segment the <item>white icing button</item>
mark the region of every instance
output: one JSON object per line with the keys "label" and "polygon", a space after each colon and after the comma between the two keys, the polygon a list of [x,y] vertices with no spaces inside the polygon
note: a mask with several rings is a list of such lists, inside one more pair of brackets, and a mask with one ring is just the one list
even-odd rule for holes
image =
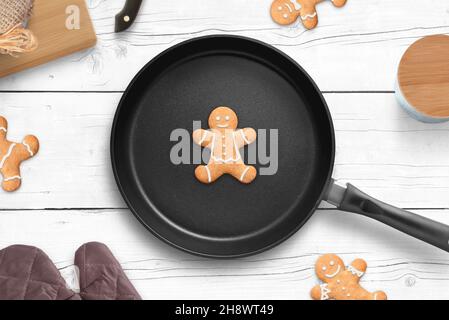
{"label": "white icing button", "polygon": [[340,284],[341,281],[339,280],[337,280],[337,284]]}
{"label": "white icing button", "polygon": [[326,266],[323,266],[322,269],[324,271],[327,269]]}
{"label": "white icing button", "polygon": [[288,18],[288,14],[284,14],[283,16],[286,20]]}
{"label": "white icing button", "polygon": [[333,266],[334,266],[335,262],[334,261],[330,261],[330,265]]}
{"label": "white icing button", "polygon": [[345,291],[347,289],[344,287],[342,287],[342,290]]}
{"label": "white icing button", "polygon": [[217,115],[216,120],[219,121],[220,119],[219,115],[218,117]]}
{"label": "white icing button", "polygon": [[229,115],[228,117],[227,115],[225,118],[226,121],[229,121],[230,119]]}
{"label": "white icing button", "polygon": [[280,11],[282,11],[283,7],[282,9],[282,6],[279,6],[278,9]]}
{"label": "white icing button", "polygon": [[128,16],[124,16],[124,18],[123,18],[125,22],[129,22],[130,21],[130,17]]}
{"label": "white icing button", "polygon": [[350,297],[350,294],[348,292],[347,297]]}

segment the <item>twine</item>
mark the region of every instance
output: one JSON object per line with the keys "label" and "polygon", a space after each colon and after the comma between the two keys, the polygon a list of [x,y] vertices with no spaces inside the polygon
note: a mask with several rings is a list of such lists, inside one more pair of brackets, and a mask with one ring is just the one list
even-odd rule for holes
{"label": "twine", "polygon": [[35,50],[38,45],[37,39],[32,32],[24,27],[25,23],[31,14],[33,5],[33,0],[0,0],[0,54],[8,54],[14,56],[19,53],[29,52]]}
{"label": "twine", "polygon": [[22,53],[34,51],[38,47],[38,43],[36,38],[30,30],[19,27],[22,25],[17,25],[19,26],[13,28],[8,32],[0,36],[0,54],[8,54],[14,56],[19,53]]}

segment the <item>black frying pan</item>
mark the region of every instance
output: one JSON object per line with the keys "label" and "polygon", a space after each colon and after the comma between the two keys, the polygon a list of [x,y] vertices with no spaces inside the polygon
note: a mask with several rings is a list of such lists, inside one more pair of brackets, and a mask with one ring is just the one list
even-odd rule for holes
{"label": "black frying pan", "polygon": [[[335,143],[332,121],[324,99],[313,81],[301,67],[283,53],[261,42],[241,37],[227,36],[209,36],[186,41],[165,51],[145,66],[129,85],[119,105],[113,124],[111,143],[112,166],[120,191],[132,211],[142,224],[158,237],[176,247],[195,254],[212,257],[236,257],[258,253],[279,244],[298,230],[314,212],[322,199],[335,205],[341,210],[358,213],[383,222],[397,229],[447,251],[449,247],[449,227],[403,210],[390,206],[372,198],[350,185],[345,188],[335,185],[331,178],[334,162]],[[192,120],[202,120],[203,128],[207,128],[207,118],[214,107],[227,105],[237,111],[240,127],[279,129],[279,170],[274,176],[260,176],[250,185],[243,185],[230,176],[224,176],[209,186],[197,181],[194,175],[195,165],[173,165],[170,160],[170,151],[174,144],[169,138],[172,130],[178,128],[192,129]]]}

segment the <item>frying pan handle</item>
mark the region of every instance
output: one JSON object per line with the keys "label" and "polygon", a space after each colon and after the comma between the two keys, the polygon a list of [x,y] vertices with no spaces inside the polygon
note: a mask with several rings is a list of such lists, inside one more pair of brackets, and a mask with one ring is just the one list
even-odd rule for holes
{"label": "frying pan handle", "polygon": [[328,196],[328,201],[335,205],[341,210],[360,214],[382,222],[390,226],[411,236],[419,239],[443,250],[449,252],[449,226],[392,206],[375,199],[359,190],[351,184],[347,184],[346,188],[339,186],[332,182]]}

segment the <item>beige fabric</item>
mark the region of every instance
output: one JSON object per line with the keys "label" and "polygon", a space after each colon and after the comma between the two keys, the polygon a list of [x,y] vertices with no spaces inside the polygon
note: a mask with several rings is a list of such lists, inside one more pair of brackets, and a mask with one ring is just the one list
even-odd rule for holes
{"label": "beige fabric", "polygon": [[18,53],[29,52],[35,50],[37,47],[37,40],[31,31],[24,28],[25,23],[31,14],[34,0],[0,0],[0,54],[7,54],[14,55]]}
{"label": "beige fabric", "polygon": [[33,4],[33,0],[0,0],[0,34],[3,34],[9,31],[18,25],[23,23],[30,16]]}

